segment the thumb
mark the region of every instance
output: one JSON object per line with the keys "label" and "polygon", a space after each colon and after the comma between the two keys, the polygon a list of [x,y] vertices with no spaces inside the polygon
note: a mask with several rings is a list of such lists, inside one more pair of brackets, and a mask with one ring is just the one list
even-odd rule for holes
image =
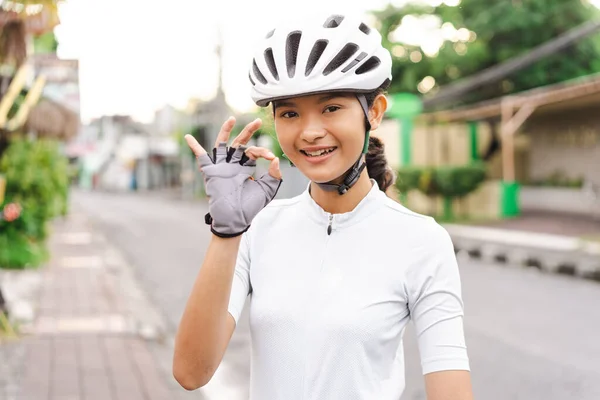
{"label": "thumb", "polygon": [[199,157],[207,153],[206,152],[206,151],[198,142],[192,135],[188,134],[184,137],[188,145],[195,155],[197,157]]}
{"label": "thumb", "polygon": [[275,157],[270,163],[270,165],[268,171],[269,175],[276,179],[281,180],[282,178],[282,174],[280,170],[280,162],[278,157]]}

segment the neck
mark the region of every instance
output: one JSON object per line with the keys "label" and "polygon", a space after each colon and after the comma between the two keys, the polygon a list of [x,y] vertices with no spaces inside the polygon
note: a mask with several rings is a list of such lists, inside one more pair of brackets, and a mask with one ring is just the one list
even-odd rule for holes
{"label": "neck", "polygon": [[372,184],[369,177],[366,169],[364,169],[358,180],[345,194],[341,195],[336,191],[326,191],[313,182],[311,182],[310,189],[311,196],[318,205],[326,212],[334,214],[337,214],[349,212],[353,210],[369,192],[372,188]]}

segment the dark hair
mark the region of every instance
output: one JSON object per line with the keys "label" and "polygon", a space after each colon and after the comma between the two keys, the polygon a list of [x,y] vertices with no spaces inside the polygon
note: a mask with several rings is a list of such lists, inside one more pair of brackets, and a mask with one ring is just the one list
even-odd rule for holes
{"label": "dark hair", "polygon": [[368,152],[366,155],[366,166],[369,177],[375,180],[381,190],[385,192],[395,181],[395,176],[392,170],[388,165],[385,155],[385,150],[383,142],[378,138],[370,135],[369,140]]}
{"label": "dark hair", "polygon": [[[395,174],[387,162],[385,155],[385,147],[383,143],[379,138],[370,135],[369,139],[368,152],[366,155],[366,165],[369,177],[375,180],[381,190],[385,192],[395,181]],[[373,105],[376,97],[381,94],[385,94],[385,90],[388,84],[384,84],[379,88],[371,92],[364,94],[369,108]],[[368,121],[365,116],[365,128],[366,130]]]}

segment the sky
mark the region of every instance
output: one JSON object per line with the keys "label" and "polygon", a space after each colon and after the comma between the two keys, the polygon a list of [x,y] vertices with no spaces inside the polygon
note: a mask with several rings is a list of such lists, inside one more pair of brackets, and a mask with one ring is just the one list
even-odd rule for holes
{"label": "sky", "polygon": [[[359,1],[337,0],[220,0],[216,1],[186,0],[68,0],[60,6],[61,24],[54,30],[60,44],[58,52],[59,58],[78,58],[80,65],[81,116],[84,123],[100,115],[129,114],[139,121],[151,122],[155,111],[168,104],[184,109],[190,98],[211,99],[217,88],[218,64],[215,50],[218,32],[222,31],[223,49],[223,80],[227,102],[235,109],[242,112],[255,108],[250,96],[250,85],[247,75],[255,43],[269,30],[273,22],[291,12],[296,16],[319,12],[362,14],[366,17],[369,10],[382,9],[388,2],[398,6],[411,0],[379,0]],[[413,20],[407,22],[401,36],[406,43],[422,43],[425,52],[435,53],[435,47],[439,45],[440,35],[431,33],[431,21],[417,23]],[[433,4],[459,5],[460,0],[419,0]],[[600,0],[590,0],[599,4]]]}
{"label": "sky", "polygon": [[[60,58],[74,58],[80,61],[81,116],[84,122],[105,114],[129,114],[141,121],[151,121],[154,111],[168,104],[183,109],[190,98],[210,99],[216,92],[218,65],[215,50],[218,30],[222,30],[223,44],[223,80],[227,101],[235,110],[248,111],[253,108],[247,71],[254,43],[269,30],[273,22],[291,12],[300,16],[316,10],[366,15],[367,10],[382,8],[389,0],[350,1],[346,0],[309,0],[295,1],[269,0],[222,0],[209,2],[197,0],[67,0],[60,8],[61,25],[54,30],[60,44],[58,54]],[[392,3],[401,4],[407,0],[393,0]],[[426,0],[435,3],[443,0]],[[444,0],[455,3],[459,0]]]}

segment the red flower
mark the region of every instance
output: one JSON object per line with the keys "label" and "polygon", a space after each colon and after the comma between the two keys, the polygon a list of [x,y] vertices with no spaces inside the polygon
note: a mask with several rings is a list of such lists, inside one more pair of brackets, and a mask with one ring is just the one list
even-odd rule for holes
{"label": "red flower", "polygon": [[19,217],[21,212],[21,208],[18,204],[12,203],[8,203],[4,208],[3,215],[4,213],[4,219],[10,222],[13,221]]}

